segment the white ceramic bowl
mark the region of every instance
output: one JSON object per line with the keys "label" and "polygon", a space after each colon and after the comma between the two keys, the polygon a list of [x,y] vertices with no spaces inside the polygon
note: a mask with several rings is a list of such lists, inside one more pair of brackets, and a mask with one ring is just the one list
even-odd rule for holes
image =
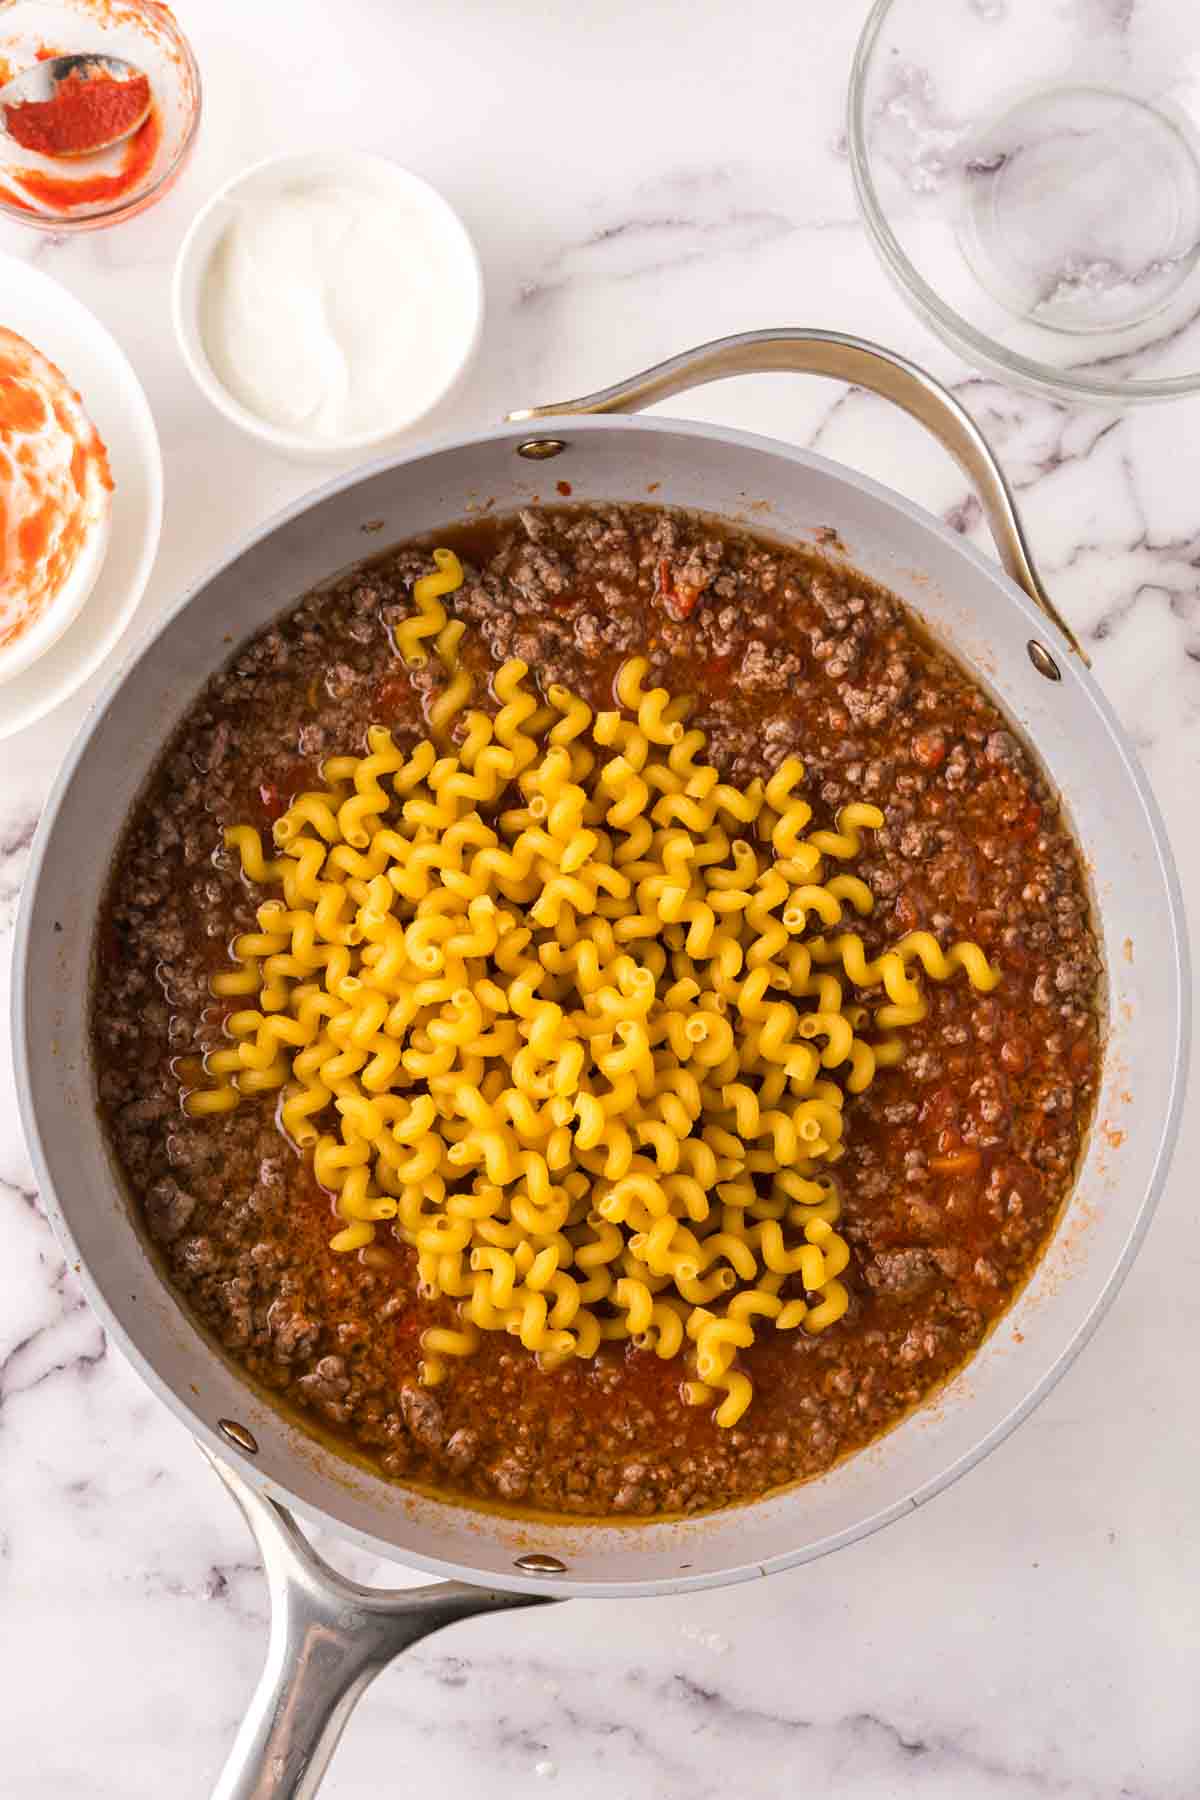
{"label": "white ceramic bowl", "polygon": [[[351,150],[322,150],[276,156],[247,169],[222,186],[198,213],[184,239],[175,264],[172,298],[173,320],[182,355],[200,389],[223,417],[281,453],[307,460],[334,460],[379,446],[427,416],[459,382],[478,348],[484,312],[483,276],[475,246],[457,214],[430,184],[384,157]],[[440,380],[417,397],[397,391],[394,412],[384,424],[368,432],[340,437],[315,436],[281,427],[251,410],[219,376],[204,340],[202,303],[213,260],[241,202],[280,193],[304,181],[333,181],[372,190],[396,207],[398,223],[415,212],[435,234],[448,264],[466,297],[460,334]]]}
{"label": "white ceramic bowl", "polygon": [[37,617],[8,645],[0,647],[0,686],[25,672],[60,639],[79,615],[94,590],[103,566],[111,534],[111,509],[110,505],[93,523],[66,579]]}
{"label": "white ceramic bowl", "polygon": [[[0,643],[0,685],[24,672],[59,639],[81,611],[97,582],[107,550],[111,527],[112,487],[107,475],[109,453],[98,436],[85,401],[70,377],[33,340],[0,324],[0,346],[6,370],[15,370],[11,385],[15,405],[24,396],[41,406],[40,424],[34,432],[17,427],[17,441],[8,445],[5,503],[8,535],[19,534],[33,507],[54,509],[57,528],[35,565],[33,594],[26,579],[0,603],[0,624],[6,635]],[[83,536],[64,574],[55,584],[50,554],[64,554],[75,530]],[[81,488],[75,457],[84,450]],[[38,611],[27,616],[33,595],[37,596]],[[7,371],[0,382],[9,383]]]}
{"label": "white ceramic bowl", "polygon": [[0,741],[29,726],[73,695],[105,663],[132,620],[143,595],[155,558],[161,529],[163,480],[161,454],[152,414],[136,373],[117,344],[92,313],[57,282],[22,258],[0,256],[0,322],[38,346],[76,388],[107,449],[114,483],[105,549],[93,584],[70,620],[58,613],[62,633],[33,662],[0,685]]}

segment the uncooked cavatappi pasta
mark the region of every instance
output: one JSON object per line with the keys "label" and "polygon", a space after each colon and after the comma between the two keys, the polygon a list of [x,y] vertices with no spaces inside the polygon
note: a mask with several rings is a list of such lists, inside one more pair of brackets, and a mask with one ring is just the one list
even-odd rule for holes
{"label": "uncooked cavatappi pasta", "polygon": [[999,980],[980,947],[913,931],[873,960],[848,922],[873,910],[871,890],[850,868],[883,812],[872,803],[845,805],[831,830],[813,830],[800,759],[788,756],[769,779],[731,786],[705,758],[705,734],[687,727],[689,702],[645,683],[645,659],[625,661],[615,679],[617,707],[599,712],[553,682],[541,703],[522,660],[507,661],[494,677],[496,715],[469,707],[473,683],[458,659],[463,623],[448,621],[442,598],[463,584],[459,558],[440,548],[395,636],[410,667],[435,650],[446,684],[429,711],[431,735],[406,753],[382,725],[368,728],[368,754],[327,757],[321,788],[300,794],[274,825],[270,857],[253,825],[225,831],[254,886],[276,891],[235,946],[239,967],[212,980],[217,997],[247,1001],[225,1021],[232,1044],[206,1057],[215,1084],[189,1092],[184,1106],[195,1117],[232,1110],[244,1095],[281,1090],[280,1123],[338,1202],[334,1252],[362,1251],[385,1221],[416,1251],[423,1289],[456,1303],[457,1321],[423,1331],[420,1382],[444,1381],[448,1359],[473,1355],[482,1332],[508,1331],[549,1370],[619,1339],[686,1362],[688,1403],[714,1406],[717,1426],[733,1427],[752,1402],[752,1381],[736,1360],[762,1330],[823,1332],[846,1313],[849,1246],[837,1230],[845,1100],[903,1054],[898,1033],[927,1014],[920,978],[964,977],[986,994]]}
{"label": "uncooked cavatappi pasta", "polygon": [[1099,1078],[1098,960],[1080,858],[1048,781],[996,706],[892,596],[832,555],[658,507],[574,505],[485,518],[365,561],[249,637],[199,690],[168,740],[117,846],[97,943],[92,1032],[99,1105],[146,1234],[191,1316],[286,1415],[400,1484],[523,1510],[617,1519],[702,1512],[822,1474],[902,1419],[969,1358],[1037,1263],[1071,1183]]}

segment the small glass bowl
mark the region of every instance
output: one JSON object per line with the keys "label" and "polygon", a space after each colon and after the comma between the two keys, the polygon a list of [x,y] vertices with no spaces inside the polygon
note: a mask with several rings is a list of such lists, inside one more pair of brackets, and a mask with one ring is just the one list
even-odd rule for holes
{"label": "small glass bowl", "polygon": [[[0,132],[0,215],[55,234],[91,230],[128,219],[152,206],[175,183],[194,145],[201,114],[201,81],[194,54],[167,7],[150,0],[0,0],[0,76],[4,83],[45,54],[101,52],[125,58],[147,73],[155,102],[150,120],[128,143],[94,157],[55,160],[25,150]],[[30,171],[62,188],[66,183],[97,184],[131,167],[126,158],[135,158],[136,175],[129,186],[77,202],[45,201],[20,187],[20,171]]]}
{"label": "small glass bowl", "polygon": [[1200,8],[1172,0],[966,0],[875,0],[856,52],[848,97],[848,150],[860,205],[878,253],[919,315],[966,359],[1039,389],[1074,399],[1129,402],[1187,395],[1200,389]]}

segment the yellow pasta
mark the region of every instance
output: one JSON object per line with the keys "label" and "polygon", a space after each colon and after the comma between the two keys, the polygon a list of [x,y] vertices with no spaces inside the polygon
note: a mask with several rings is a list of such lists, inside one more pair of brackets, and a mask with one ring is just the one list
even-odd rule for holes
{"label": "yellow pasta", "polygon": [[835,829],[813,830],[800,759],[789,757],[769,779],[734,788],[703,760],[704,734],[684,727],[689,704],[648,685],[645,659],[625,663],[614,684],[621,711],[598,712],[556,685],[541,703],[518,660],[494,674],[495,716],[470,707],[472,684],[458,657],[464,629],[444,605],[463,579],[457,558],[439,549],[394,640],[410,666],[437,656],[445,681],[428,709],[430,738],[406,753],[380,726],[368,730],[365,755],[328,758],[320,789],[300,795],[274,827],[275,855],[248,825],[225,834],[247,881],[270,892],[213,991],[231,1001],[224,1037],[183,1104],[195,1117],[232,1110],[246,1094],[279,1094],[279,1119],[335,1199],[342,1223],[331,1248],[351,1254],[385,1227],[414,1249],[423,1290],[456,1308],[457,1321],[424,1331],[420,1379],[435,1386],[476,1349],[483,1331],[509,1333],[550,1368],[625,1338],[663,1358],[684,1358],[687,1396],[732,1427],[753,1399],[742,1357],[764,1329],[825,1331],[846,1312],[849,1245],[836,1229],[842,1201],[832,1169],[845,1152],[846,1102],[903,1053],[899,1031],[928,1010],[921,978],[944,981],[960,972],[983,993],[1000,979],[979,947],[914,931],[873,959],[845,919],[872,911],[870,887],[845,867],[884,815],[862,802],[842,808]]}
{"label": "yellow pasta", "polygon": [[423,641],[437,636],[446,624],[446,612],[440,598],[462,586],[463,574],[458,558],[449,550],[439,549],[432,553],[437,572],[420,578],[414,585],[413,596],[416,614],[404,620],[395,628],[394,637],[398,650],[410,666],[421,666],[427,659]]}

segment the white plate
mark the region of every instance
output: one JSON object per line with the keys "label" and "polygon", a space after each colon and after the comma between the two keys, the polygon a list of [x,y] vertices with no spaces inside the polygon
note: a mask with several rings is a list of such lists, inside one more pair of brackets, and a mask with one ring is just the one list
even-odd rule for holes
{"label": "white plate", "polygon": [[0,740],[31,724],[72,694],[99,666],[127,628],[143,594],[157,552],[162,520],[163,472],[158,436],[143,388],[123,352],[100,322],[61,285],[18,258],[2,256],[0,260],[0,322],[29,340],[56,364],[75,388],[108,449],[114,484],[110,539],[103,568],[79,617],[35,663],[0,688]]}

